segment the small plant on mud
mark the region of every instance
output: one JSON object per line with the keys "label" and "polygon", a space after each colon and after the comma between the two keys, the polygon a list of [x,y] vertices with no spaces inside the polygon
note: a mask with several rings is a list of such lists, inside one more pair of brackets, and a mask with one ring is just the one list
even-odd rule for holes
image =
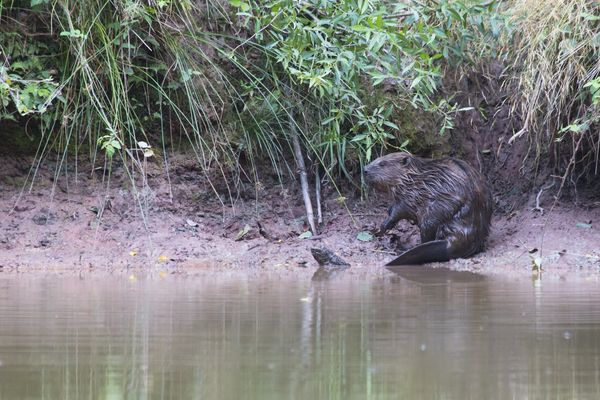
{"label": "small plant on mud", "polygon": [[112,159],[112,158],[117,150],[121,150],[122,147],[120,142],[115,135],[107,135],[98,138],[98,144],[100,147],[106,154],[108,158]]}

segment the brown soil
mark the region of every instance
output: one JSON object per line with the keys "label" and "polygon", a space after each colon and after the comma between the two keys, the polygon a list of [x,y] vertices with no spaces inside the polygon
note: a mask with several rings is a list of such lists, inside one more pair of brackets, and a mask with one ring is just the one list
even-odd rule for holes
{"label": "brown soil", "polygon": [[[146,172],[147,188],[132,187],[123,167],[114,167],[108,186],[103,178],[107,171],[95,169],[93,174],[80,172],[93,170],[80,164],[77,172],[74,167],[57,177],[55,164],[45,161],[37,171],[33,185],[26,183],[32,158],[4,157],[0,160],[0,260],[0,272],[56,271],[69,273],[87,271],[120,272],[138,269],[154,272],[188,274],[208,271],[261,273],[266,271],[312,276],[318,265],[309,252],[312,247],[327,247],[352,265],[345,274],[388,274],[382,266],[399,251],[417,240],[417,228],[402,222],[394,232],[370,242],[358,241],[357,234],[362,231],[375,231],[385,215],[388,200],[383,196],[373,196],[367,201],[349,197],[341,202],[336,191],[326,188],[323,195],[323,221],[320,236],[302,240],[298,236],[307,230],[299,187],[293,183],[240,190],[231,202],[225,188],[212,188],[193,162],[184,156],[173,157],[169,163],[170,183],[159,165],[149,165]],[[451,268],[493,274],[531,274],[534,260],[540,256],[545,274],[563,276],[571,274],[596,276],[600,270],[600,203],[591,201],[575,206],[558,204],[551,210],[550,197],[542,197],[544,212],[533,210],[535,195],[525,206],[507,211],[499,205],[510,203],[502,193],[496,193],[498,208],[486,251],[470,259],[454,260],[444,265]],[[216,198],[215,189],[226,200],[223,204]]]}

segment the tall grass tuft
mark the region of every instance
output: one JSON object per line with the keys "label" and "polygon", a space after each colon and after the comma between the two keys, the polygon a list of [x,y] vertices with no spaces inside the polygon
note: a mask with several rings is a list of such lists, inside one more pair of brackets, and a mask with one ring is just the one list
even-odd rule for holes
{"label": "tall grass tuft", "polygon": [[[244,54],[234,50],[244,38],[232,20],[228,2],[213,1],[97,0],[41,0],[30,6],[29,2],[2,3],[0,31],[47,50],[42,56],[32,51],[28,56],[43,66],[31,73],[32,77],[46,76],[53,85],[52,106],[44,103],[38,115],[44,139],[38,153],[38,163],[53,150],[59,151],[57,175],[72,155],[87,151],[93,163],[105,164],[107,172],[115,158],[121,159],[136,188],[145,184],[144,163],[146,157],[162,157],[168,168],[168,153],[183,139],[194,154],[209,183],[223,201],[234,198],[235,187],[244,176],[258,181],[256,162],[261,158],[269,159],[278,172],[282,163],[283,144],[275,134],[272,126],[259,120],[278,122],[280,112],[270,107],[249,111],[235,105],[247,92],[242,82],[260,82],[260,76],[253,75]],[[9,61],[15,57],[6,57],[1,71],[9,82],[16,82],[17,65]],[[274,96],[273,90],[262,84],[256,83],[256,98],[267,104]],[[250,168],[247,172],[238,161],[242,152],[248,155]],[[17,21],[17,15],[34,22],[33,29]],[[20,110],[0,115],[14,119],[19,112],[22,118],[25,114]],[[220,190],[215,189],[215,180],[219,181]],[[254,125],[241,122],[255,120]]]}
{"label": "tall grass tuft", "polygon": [[598,134],[599,109],[595,96],[594,83],[600,78],[600,2],[593,0],[515,0],[510,7],[514,27],[510,50],[514,56],[512,83],[517,84],[513,99],[514,109],[523,117],[523,126],[511,140],[527,134],[531,140],[537,161],[553,152],[559,156],[556,162],[566,157],[562,164],[556,166],[563,175],[563,185],[567,176],[576,171],[578,176],[569,176],[575,181],[581,176],[590,172],[598,174],[598,160],[600,141]]}

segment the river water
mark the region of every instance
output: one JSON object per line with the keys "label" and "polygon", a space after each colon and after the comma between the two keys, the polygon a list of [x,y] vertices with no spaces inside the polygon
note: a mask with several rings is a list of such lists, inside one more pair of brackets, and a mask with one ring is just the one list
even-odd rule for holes
{"label": "river water", "polygon": [[421,268],[402,268],[399,275],[363,277],[343,273],[321,283],[298,277],[221,275],[190,278],[151,276],[132,279],[126,276],[76,277],[0,275],[0,400],[37,399],[471,399],[511,399],[600,398],[600,282],[592,280],[534,282],[525,278],[489,278]]}

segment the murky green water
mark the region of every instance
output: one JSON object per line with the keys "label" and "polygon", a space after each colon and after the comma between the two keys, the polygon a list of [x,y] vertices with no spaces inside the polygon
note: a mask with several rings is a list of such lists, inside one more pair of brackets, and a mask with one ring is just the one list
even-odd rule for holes
{"label": "murky green water", "polygon": [[404,399],[422,399],[600,398],[600,282],[591,281],[567,282],[544,282],[538,288],[525,279],[469,281],[465,276],[414,273],[408,277],[424,284],[393,277],[383,278],[354,278],[344,275],[320,284],[297,278],[260,277],[149,278],[130,281],[126,276],[78,278],[10,276],[0,275],[0,399]]}

